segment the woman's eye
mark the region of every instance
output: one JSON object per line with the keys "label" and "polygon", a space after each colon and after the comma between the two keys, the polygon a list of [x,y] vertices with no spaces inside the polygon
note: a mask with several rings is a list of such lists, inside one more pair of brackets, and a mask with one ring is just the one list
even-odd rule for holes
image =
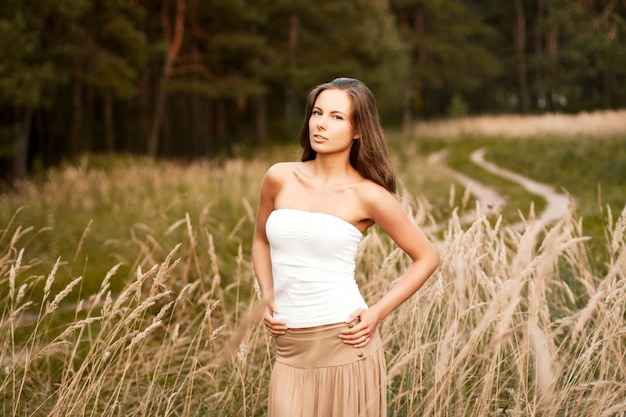
{"label": "woman's eye", "polygon": [[313,110],[312,115],[319,116],[322,114],[321,111],[317,110]]}
{"label": "woman's eye", "polygon": [[335,115],[334,118],[337,120],[343,120],[343,117],[339,115]]}

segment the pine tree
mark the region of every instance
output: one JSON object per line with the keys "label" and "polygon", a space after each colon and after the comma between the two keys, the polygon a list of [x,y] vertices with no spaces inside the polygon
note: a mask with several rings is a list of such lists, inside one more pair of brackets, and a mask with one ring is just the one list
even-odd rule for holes
{"label": "pine tree", "polygon": [[[500,64],[497,57],[488,49],[488,42],[493,33],[482,21],[476,9],[459,0],[440,1],[436,0],[392,0],[392,4],[402,36],[410,50],[410,75],[405,83],[404,112],[403,122],[405,133],[411,127],[413,111],[437,113],[443,110],[456,94],[472,91],[484,84],[500,71]],[[445,98],[444,102],[437,101],[441,95]]]}
{"label": "pine tree", "polygon": [[31,133],[32,120],[35,109],[49,101],[54,87],[61,83],[64,78],[63,72],[43,46],[44,35],[41,30],[49,10],[53,8],[52,4],[42,8],[26,0],[6,0],[0,4],[0,48],[2,55],[0,62],[0,106],[3,110],[3,125],[7,127],[0,133],[5,155],[12,160],[13,176],[18,179],[26,177],[28,173],[29,140]]}

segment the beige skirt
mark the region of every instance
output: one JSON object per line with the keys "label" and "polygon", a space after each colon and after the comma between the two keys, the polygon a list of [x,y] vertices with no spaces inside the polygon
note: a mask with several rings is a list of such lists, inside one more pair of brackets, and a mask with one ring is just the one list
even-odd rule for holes
{"label": "beige skirt", "polygon": [[268,417],[386,417],[386,367],[381,338],[378,332],[364,348],[358,349],[344,343],[338,336],[339,332],[348,326],[345,322],[329,325],[303,329],[288,329],[286,334],[276,337],[276,361],[270,379],[268,413]]}

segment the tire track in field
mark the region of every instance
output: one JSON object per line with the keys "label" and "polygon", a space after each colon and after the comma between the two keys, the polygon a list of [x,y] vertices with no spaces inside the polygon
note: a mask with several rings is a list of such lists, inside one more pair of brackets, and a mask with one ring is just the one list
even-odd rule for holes
{"label": "tire track in field", "polygon": [[[559,220],[568,214],[570,206],[570,198],[565,194],[558,193],[553,186],[535,181],[512,171],[507,170],[485,159],[486,148],[481,148],[470,154],[470,161],[479,167],[495,175],[520,185],[530,193],[544,199],[547,203],[546,209],[532,221],[543,227]],[[476,198],[483,214],[499,214],[507,204],[508,199],[493,188],[479,182],[474,179],[447,166],[445,160],[448,151],[444,150],[429,156],[429,163],[441,165],[444,171],[468,188],[469,192]]]}
{"label": "tire track in field", "polygon": [[477,165],[491,173],[505,179],[509,180],[518,184],[532,194],[541,197],[547,202],[547,206],[536,220],[544,226],[558,221],[564,217],[569,213],[570,205],[570,197],[565,194],[558,193],[554,186],[535,181],[512,171],[504,169],[485,159],[486,148],[481,148],[470,154],[470,160]]}

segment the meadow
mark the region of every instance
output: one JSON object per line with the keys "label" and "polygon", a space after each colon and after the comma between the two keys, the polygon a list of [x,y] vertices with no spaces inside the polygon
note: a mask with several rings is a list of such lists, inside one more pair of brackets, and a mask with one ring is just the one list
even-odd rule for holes
{"label": "meadow", "polygon": [[[6,190],[0,199],[0,409],[3,416],[264,416],[266,393],[273,356],[273,341],[258,320],[260,305],[249,252],[260,180],[272,162],[297,159],[298,150],[291,145],[276,145],[250,156],[185,164],[130,157],[89,155]],[[387,356],[389,416],[626,416],[626,174],[626,136],[623,111],[615,123],[612,114],[582,115],[563,124],[524,120],[511,134],[512,120],[493,117],[486,132],[483,119],[448,122],[418,126],[411,137],[390,133],[390,145],[401,181],[398,199],[434,243],[443,259],[440,267],[423,288],[380,325]],[[529,212],[542,206],[522,190],[479,171],[465,159],[470,149],[488,146],[488,157],[511,169],[567,190],[575,203],[564,219],[544,229],[534,224]],[[367,232],[359,248],[357,279],[367,300],[374,301],[389,289],[409,261],[376,226]],[[443,148],[450,149],[449,164],[510,195],[509,206],[500,216],[481,214],[471,196],[436,166],[427,165],[427,154]],[[523,229],[510,227],[521,220]]]}

